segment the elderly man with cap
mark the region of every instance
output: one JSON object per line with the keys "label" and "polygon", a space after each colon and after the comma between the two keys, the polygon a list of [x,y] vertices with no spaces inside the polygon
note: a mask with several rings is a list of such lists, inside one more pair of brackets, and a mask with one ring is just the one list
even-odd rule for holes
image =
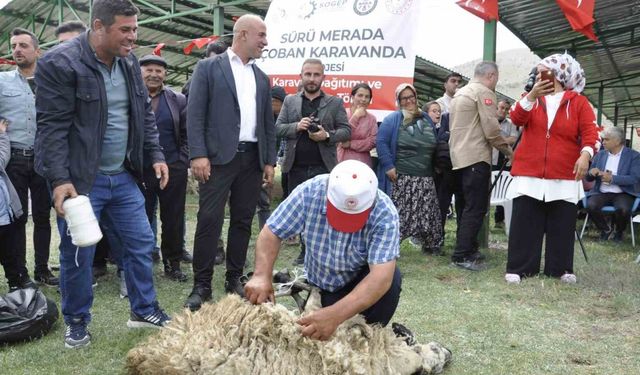
{"label": "elderly man with cap", "polygon": [[319,175],[299,185],[274,212],[261,232],[256,243],[255,272],[245,287],[245,294],[249,301],[257,304],[275,300],[272,285],[272,271],[282,240],[301,233],[307,245],[305,264],[308,282],[320,288],[322,308],[298,320],[302,335],[321,340],[329,339],[341,323],[360,312],[369,324],[387,325],[396,310],[401,290],[401,276],[395,262],[399,255],[399,220],[397,211],[387,195],[377,189],[378,183],[375,173],[363,162],[348,160],[337,165],[330,174]]}
{"label": "elderly man with cap", "polygon": [[152,222],[155,216],[156,201],[160,202],[161,238],[161,249],[165,276],[172,280],[183,282],[187,280],[187,276],[180,270],[180,262],[183,256],[184,215],[187,180],[187,173],[189,162],[186,123],[186,115],[187,101],[185,96],[165,87],[164,82],[166,75],[167,62],[160,56],[154,55],[146,55],[139,60],[143,79],[148,91],[159,135],[159,142],[169,168],[170,178],[168,184],[164,189],[160,189],[159,182],[153,169],[149,163],[145,163],[144,174],[145,192],[145,205],[148,218]]}

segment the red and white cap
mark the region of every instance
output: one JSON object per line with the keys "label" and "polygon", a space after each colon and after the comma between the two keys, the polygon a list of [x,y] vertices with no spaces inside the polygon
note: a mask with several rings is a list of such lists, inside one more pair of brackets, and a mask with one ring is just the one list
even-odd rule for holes
{"label": "red and white cap", "polygon": [[360,161],[352,160],[345,160],[337,165],[330,173],[327,190],[327,220],[333,228],[341,232],[353,233],[359,231],[365,225],[376,198],[378,182],[376,175],[370,167]]}

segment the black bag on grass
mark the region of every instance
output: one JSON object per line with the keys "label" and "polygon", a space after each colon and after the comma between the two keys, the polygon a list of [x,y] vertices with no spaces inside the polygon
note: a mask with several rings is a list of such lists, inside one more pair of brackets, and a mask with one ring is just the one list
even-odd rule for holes
{"label": "black bag on grass", "polygon": [[0,297],[0,344],[5,344],[9,343],[33,340],[39,338],[48,332],[58,318],[58,310],[55,302],[47,298],[40,290],[31,288],[19,289]]}

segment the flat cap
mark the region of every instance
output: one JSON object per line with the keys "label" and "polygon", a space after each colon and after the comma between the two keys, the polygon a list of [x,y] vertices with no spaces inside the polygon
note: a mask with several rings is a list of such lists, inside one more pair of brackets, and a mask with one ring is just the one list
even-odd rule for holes
{"label": "flat cap", "polygon": [[139,59],[139,62],[140,66],[141,66],[149,64],[155,64],[160,65],[166,68],[167,68],[167,64],[165,60],[165,59],[160,56],[152,54],[148,54]]}

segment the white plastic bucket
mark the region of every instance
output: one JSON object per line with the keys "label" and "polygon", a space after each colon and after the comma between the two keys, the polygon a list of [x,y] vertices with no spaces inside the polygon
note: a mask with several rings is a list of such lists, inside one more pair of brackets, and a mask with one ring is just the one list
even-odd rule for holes
{"label": "white plastic bucket", "polygon": [[63,209],[65,212],[65,220],[67,224],[69,233],[73,244],[79,247],[85,247],[97,244],[103,237],[102,233],[88,197],[83,195],[76,196],[78,197],[68,199],[63,202]]}

